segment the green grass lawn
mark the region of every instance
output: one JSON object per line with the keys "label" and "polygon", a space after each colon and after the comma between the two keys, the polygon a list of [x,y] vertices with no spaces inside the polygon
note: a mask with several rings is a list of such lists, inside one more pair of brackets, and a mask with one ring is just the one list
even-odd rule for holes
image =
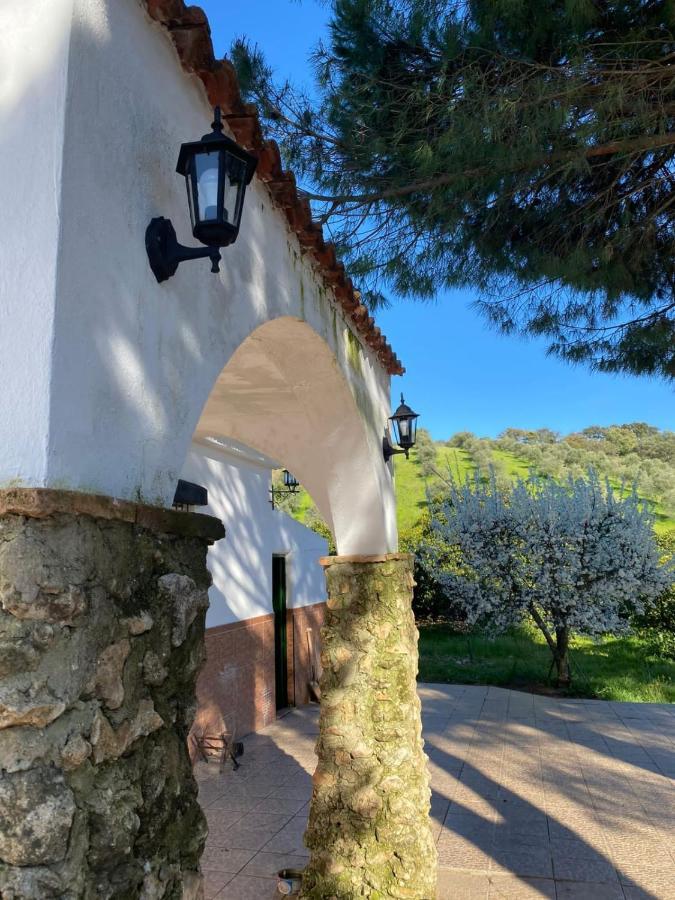
{"label": "green grass lawn", "polygon": [[[483,684],[545,691],[552,684],[546,680],[552,658],[543,638],[536,630],[523,627],[492,639],[482,634],[460,634],[447,625],[420,626],[420,681],[442,683]],[[570,659],[573,669],[573,683],[569,696],[592,697],[609,700],[648,702],[675,702],[675,662],[652,655],[648,643],[638,636],[606,637],[596,642],[586,638],[573,639]]]}

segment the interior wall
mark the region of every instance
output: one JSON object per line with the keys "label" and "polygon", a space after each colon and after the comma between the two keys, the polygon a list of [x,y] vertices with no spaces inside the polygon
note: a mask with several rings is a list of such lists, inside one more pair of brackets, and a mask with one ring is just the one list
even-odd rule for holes
{"label": "interior wall", "polygon": [[210,606],[207,616],[207,629],[272,613],[272,555],[279,554],[287,555],[287,607],[296,608],[324,602],[326,598],[325,581],[318,559],[328,553],[328,544],[324,539],[280,510],[273,510],[269,501],[270,470],[250,461],[236,460],[216,448],[193,444],[180,477],[203,485],[209,491],[209,506],[201,510],[222,520],[226,530],[226,537],[212,546],[208,554],[208,564],[214,582],[209,592]]}

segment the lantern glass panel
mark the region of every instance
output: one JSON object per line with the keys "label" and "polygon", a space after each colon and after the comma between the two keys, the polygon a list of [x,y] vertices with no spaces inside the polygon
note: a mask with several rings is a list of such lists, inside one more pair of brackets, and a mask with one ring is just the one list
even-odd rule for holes
{"label": "lantern glass panel", "polygon": [[416,437],[417,420],[418,416],[414,414],[406,414],[396,415],[392,417],[392,421],[394,428],[396,443],[403,448],[411,448],[415,445]]}
{"label": "lantern glass panel", "polygon": [[195,160],[198,207],[198,217],[201,222],[218,221],[218,194],[220,153],[214,153],[201,153],[196,155]]}
{"label": "lantern glass panel", "polygon": [[226,161],[226,169],[224,191],[224,213],[225,221],[232,223],[235,228],[239,226],[241,218],[245,188],[245,182],[246,168],[243,162],[230,154],[225,153]]}
{"label": "lantern glass panel", "polygon": [[186,176],[186,181],[189,210],[192,227],[194,229],[195,223],[196,225],[195,219],[192,184],[191,170],[189,170]]}
{"label": "lantern glass panel", "polygon": [[410,445],[413,446],[416,442],[417,416],[413,416],[410,420],[409,425],[409,435]]}

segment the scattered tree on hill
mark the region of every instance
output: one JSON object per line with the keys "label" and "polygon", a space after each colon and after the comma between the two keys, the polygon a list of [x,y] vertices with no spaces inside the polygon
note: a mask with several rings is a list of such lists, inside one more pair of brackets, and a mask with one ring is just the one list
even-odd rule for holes
{"label": "scattered tree on hill", "polygon": [[675,139],[675,32],[671,0],[574,0],[333,0],[330,41],[316,51],[317,91],[310,97],[275,82],[260,53],[240,41],[231,50],[244,90],[257,102],[286,159],[311,189],[307,194],[321,222],[328,222],[353,276],[363,281],[372,304],[382,299],[382,289],[417,298],[433,296],[442,286],[475,285],[482,293],[481,307],[490,322],[503,331],[546,336],[553,354],[603,370],[675,377],[675,259],[672,252]]}
{"label": "scattered tree on hill", "polygon": [[673,568],[660,561],[650,513],[634,493],[621,499],[592,473],[585,478],[569,480],[563,484],[537,478],[517,482],[508,493],[498,490],[494,480],[486,485],[481,479],[451,487],[443,502],[435,502],[432,512],[433,539],[426,546],[426,561],[452,601],[462,601],[470,622],[488,625],[501,631],[529,617],[542,632],[550,648],[559,686],[570,684],[569,642],[574,632],[590,635],[628,631],[632,613],[640,614],[673,583]]}
{"label": "scattered tree on hill", "polygon": [[629,424],[605,427],[593,426],[577,433],[561,437],[545,429],[539,431],[505,430],[493,444],[496,448],[507,451],[525,462],[538,474],[559,480],[568,476],[581,477],[592,467],[603,477],[611,478],[616,485],[635,484],[641,496],[660,502],[668,514],[675,512],[675,432],[661,431],[644,423]]}
{"label": "scattered tree on hill", "polygon": [[448,447],[452,447],[460,449],[464,449],[467,444],[475,440],[475,436],[472,432],[466,431],[462,431],[454,434],[446,443]]}
{"label": "scattered tree on hill", "polygon": [[436,465],[437,451],[436,446],[428,430],[421,428],[417,430],[416,450],[417,460],[419,461],[424,477],[429,479],[436,471]]}

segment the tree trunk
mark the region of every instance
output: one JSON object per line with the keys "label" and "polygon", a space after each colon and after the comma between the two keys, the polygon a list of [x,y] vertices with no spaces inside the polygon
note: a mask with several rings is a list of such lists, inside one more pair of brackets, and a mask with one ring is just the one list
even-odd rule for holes
{"label": "tree trunk", "polygon": [[429,821],[429,782],[421,732],[420,704],[416,691],[418,637],[412,610],[412,557],[407,554],[392,554],[380,557],[331,557],[324,559],[328,588],[328,611],[323,632],[320,733],[317,745],[318,758],[306,842],[312,854],[304,875],[302,896],[307,900],[366,898],[409,898],[413,900],[433,900],[436,896],[436,852]]}
{"label": "tree trunk", "polygon": [[571,682],[571,674],[569,664],[569,631],[566,626],[561,628],[556,628],[556,647],[555,660],[557,676],[557,687],[568,687]]}

